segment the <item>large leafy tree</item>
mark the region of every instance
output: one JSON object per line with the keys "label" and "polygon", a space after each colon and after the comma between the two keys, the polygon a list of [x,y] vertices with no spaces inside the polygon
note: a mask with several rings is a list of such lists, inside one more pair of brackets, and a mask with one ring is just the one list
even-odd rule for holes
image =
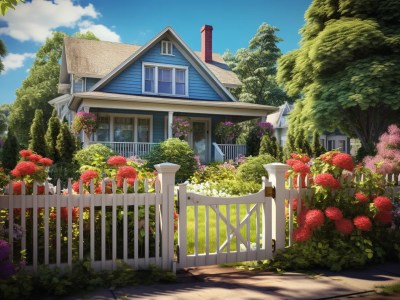
{"label": "large leafy tree", "polygon": [[10,8],[13,9],[15,9],[15,7],[18,3],[19,2],[24,2],[24,0],[0,0],[0,14],[4,16]]}
{"label": "large leafy tree", "polygon": [[289,99],[283,90],[277,84],[275,79],[276,75],[276,65],[277,59],[281,56],[281,52],[277,45],[277,43],[283,40],[276,35],[278,28],[272,26],[265,23],[263,23],[258,29],[254,37],[250,40],[248,48],[239,49],[234,55],[228,50],[224,55],[224,59],[227,63],[238,76],[243,83],[242,87],[232,90],[232,92],[240,101],[252,103],[279,106]]}
{"label": "large leafy tree", "polygon": [[6,47],[5,46],[2,40],[0,40],[0,74],[4,69],[4,64],[2,62],[1,58],[3,58],[7,53]]}
{"label": "large leafy tree", "polygon": [[320,130],[332,130],[338,128],[350,136],[358,137],[365,149],[371,149],[388,125],[397,120],[400,108],[400,26],[400,0],[314,0],[305,14],[306,22],[301,31],[302,37],[300,48],[279,58],[277,79],[291,96],[303,95],[301,115],[306,117]]}
{"label": "large leafy tree", "polygon": [[[10,125],[13,129],[20,143],[24,145],[28,145],[29,129],[35,114],[35,110],[39,109],[43,111],[43,117],[46,125],[50,117],[53,109],[48,103],[48,101],[58,96],[58,87],[60,68],[59,62],[62,52],[63,40],[66,34],[61,32],[54,32],[52,37],[48,38],[36,54],[36,58],[29,72],[28,76],[23,82],[22,87],[17,90],[16,97],[10,117]],[[90,32],[82,34],[76,34],[75,37],[90,39],[98,39]]]}

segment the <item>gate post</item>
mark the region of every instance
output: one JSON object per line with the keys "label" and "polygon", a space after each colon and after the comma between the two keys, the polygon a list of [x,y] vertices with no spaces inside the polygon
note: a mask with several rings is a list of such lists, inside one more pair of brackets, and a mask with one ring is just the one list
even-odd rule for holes
{"label": "gate post", "polygon": [[272,163],[263,166],[267,171],[269,175],[269,180],[275,188],[275,195],[272,202],[272,239],[275,239],[276,250],[279,249],[283,249],[285,246],[285,236],[286,238],[285,229],[286,225],[285,208],[285,200],[286,196],[285,187],[285,174],[288,169],[289,171],[289,166],[285,164],[279,163]]}
{"label": "gate post", "polygon": [[180,166],[172,163],[162,163],[154,166],[158,173],[158,180],[160,181],[162,197],[162,206],[161,213],[162,217],[161,230],[162,252],[161,250],[162,269],[167,270],[172,270],[173,266],[174,252],[174,198],[175,176],[176,172],[179,170]]}

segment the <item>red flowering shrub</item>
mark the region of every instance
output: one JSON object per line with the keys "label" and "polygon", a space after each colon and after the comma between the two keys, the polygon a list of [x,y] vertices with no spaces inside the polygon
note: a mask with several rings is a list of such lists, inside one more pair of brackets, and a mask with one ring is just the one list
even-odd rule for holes
{"label": "red flowering shrub", "polygon": [[370,231],[372,227],[372,223],[370,219],[367,216],[363,215],[359,215],[361,216],[356,216],[353,220],[355,227],[363,231]]}
{"label": "red flowering shrub", "polygon": [[313,210],[308,210],[305,215],[305,225],[311,229],[313,229],[321,227],[324,223],[324,214],[321,210],[317,209],[311,209]]}
{"label": "red flowering shrub", "polygon": [[80,178],[85,184],[89,184],[91,180],[97,179],[99,175],[98,174],[96,171],[92,170],[86,170],[81,174]]}
{"label": "red flowering shrub", "polygon": [[294,160],[300,161],[304,163],[306,163],[310,162],[311,159],[310,158],[307,154],[298,154],[292,153],[291,156]]}
{"label": "red flowering shrub", "polygon": [[303,175],[304,176],[306,176],[310,171],[310,167],[304,163],[300,161],[296,161],[292,166],[293,170],[294,171]]}
{"label": "red flowering shrub", "polygon": [[31,154],[28,158],[30,161],[35,162],[35,163],[40,161],[43,157],[41,155],[35,154]]}
{"label": "red flowering shrub", "polygon": [[315,184],[319,185],[326,188],[336,189],[340,187],[340,181],[335,178],[334,178],[332,174],[328,173],[324,173],[322,174],[318,174],[314,179]]}
{"label": "red flowering shrub", "polygon": [[380,211],[375,215],[374,219],[378,221],[383,224],[388,225],[392,224],[393,216],[391,211]]}
{"label": "red flowering shrub", "polygon": [[[66,207],[62,207],[61,210],[61,217],[66,223],[68,220],[68,208]],[[71,211],[72,219],[72,220],[76,220],[79,216],[79,207],[72,207]]]}
{"label": "red flowering shrub", "polygon": [[332,164],[345,170],[352,172],[354,168],[354,163],[352,158],[349,154],[343,153],[337,153],[332,159]]}
{"label": "red flowering shrub", "polygon": [[20,161],[16,166],[11,172],[11,174],[15,177],[20,177],[24,176],[31,175],[35,174],[37,170],[37,166],[34,162],[24,161]]}
{"label": "red flowering shrub", "polygon": [[353,225],[352,221],[348,219],[343,218],[339,220],[336,220],[335,223],[335,228],[340,232],[345,235],[348,235],[352,233],[353,229]]}
{"label": "red flowering shrub", "polygon": [[28,150],[22,150],[19,152],[20,156],[21,156],[25,158],[26,158],[33,154],[32,151]]}
{"label": "red flowering shrub", "polygon": [[107,160],[107,164],[111,165],[112,166],[121,166],[125,165],[127,161],[126,158],[125,158],[121,156],[112,156]]}
{"label": "red flowering shrub", "polygon": [[335,207],[328,207],[325,209],[325,213],[326,217],[332,220],[341,220],[343,217],[342,211],[339,208]]}
{"label": "red flowering shrub", "polygon": [[333,164],[333,160],[335,156],[339,154],[341,152],[335,151],[331,151],[321,155],[320,158],[322,160],[327,163],[332,165]]}
{"label": "red flowering shrub", "polygon": [[51,166],[53,164],[53,160],[52,160],[48,158],[41,158],[39,161],[40,164],[44,166]]}
{"label": "red flowering shrub", "polygon": [[378,209],[379,212],[384,211],[390,211],[393,209],[393,205],[391,200],[388,198],[384,196],[377,196],[373,201],[374,206]]}
{"label": "red flowering shrub", "polygon": [[296,228],[293,232],[293,237],[296,242],[304,242],[310,239],[312,235],[311,229],[305,226],[304,226],[302,227]]}
{"label": "red flowering shrub", "polygon": [[369,198],[364,194],[361,192],[357,192],[355,195],[355,197],[358,201],[362,203],[367,202],[369,202]]}

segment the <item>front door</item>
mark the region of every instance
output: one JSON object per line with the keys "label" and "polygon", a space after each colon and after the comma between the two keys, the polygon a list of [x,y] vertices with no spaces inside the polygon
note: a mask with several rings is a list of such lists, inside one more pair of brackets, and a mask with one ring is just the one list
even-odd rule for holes
{"label": "front door", "polygon": [[199,156],[201,162],[203,163],[208,161],[208,138],[207,134],[208,130],[207,121],[201,121],[193,120],[192,123],[192,146],[195,153],[195,154]]}

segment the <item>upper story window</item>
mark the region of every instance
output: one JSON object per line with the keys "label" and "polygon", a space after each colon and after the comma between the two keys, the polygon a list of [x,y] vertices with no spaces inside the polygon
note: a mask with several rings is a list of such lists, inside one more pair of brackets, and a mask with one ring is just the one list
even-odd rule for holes
{"label": "upper story window", "polygon": [[86,85],[85,78],[78,77],[74,75],[73,78],[73,83],[72,88],[73,88],[72,92],[74,93],[83,92],[86,90],[85,85]]}
{"label": "upper story window", "polygon": [[142,89],[143,93],[148,94],[174,95],[175,96],[188,96],[188,68],[183,66],[161,65],[162,64],[143,63],[143,84]]}
{"label": "upper story window", "polygon": [[173,55],[173,46],[171,41],[162,41],[161,44],[161,54],[166,55]]}

